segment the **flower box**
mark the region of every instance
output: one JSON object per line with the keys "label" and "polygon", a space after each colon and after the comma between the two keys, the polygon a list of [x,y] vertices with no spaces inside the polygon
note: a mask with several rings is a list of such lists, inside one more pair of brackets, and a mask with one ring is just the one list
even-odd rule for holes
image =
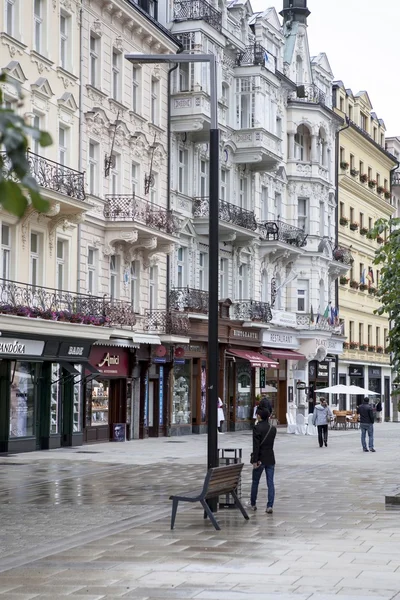
{"label": "flower box", "polygon": [[341,163],[340,161],[340,165],[341,169],[346,170],[349,168],[349,163],[346,161],[342,161]]}
{"label": "flower box", "polygon": [[372,286],[373,287],[369,287],[368,292],[371,295],[375,295],[377,291],[377,289],[376,288]]}
{"label": "flower box", "polygon": [[379,185],[378,187],[377,185],[377,192],[378,194],[382,194],[385,190],[384,187]]}
{"label": "flower box", "polygon": [[362,351],[366,351],[368,347],[366,344],[360,344],[359,348],[361,352]]}
{"label": "flower box", "polygon": [[351,224],[350,222],[350,228],[353,232],[354,231],[358,230],[359,226],[360,225],[356,222],[352,222]]}
{"label": "flower box", "polygon": [[358,289],[359,288],[359,284],[356,280],[352,280],[351,282],[350,280],[350,287],[354,289]]}
{"label": "flower box", "polygon": [[340,284],[343,285],[347,285],[349,281],[349,278],[345,277],[346,276],[342,276],[341,278],[340,276]]}
{"label": "flower box", "polygon": [[362,183],[366,183],[368,180],[368,175],[366,174],[361,174],[360,176],[360,180]]}
{"label": "flower box", "polygon": [[379,353],[382,354],[384,349],[383,348],[382,346],[377,346],[376,350],[378,354]]}
{"label": "flower box", "polygon": [[368,346],[368,351],[371,352],[375,352],[375,346]]}
{"label": "flower box", "polygon": [[360,230],[360,234],[362,235],[366,235],[368,232],[369,231],[368,228],[364,227],[361,227]]}
{"label": "flower box", "polygon": [[368,285],[364,283],[361,283],[359,286],[360,291],[364,291],[368,289]]}
{"label": "flower box", "polygon": [[358,350],[358,345],[360,345],[356,342],[350,342],[350,349],[356,350],[357,348]]}
{"label": "flower box", "polygon": [[377,180],[370,179],[369,181],[368,179],[368,184],[369,188],[373,189],[374,188],[375,188],[377,182],[375,181]]}
{"label": "flower box", "polygon": [[390,191],[386,190],[384,190],[384,195],[385,199],[390,199],[391,195]]}
{"label": "flower box", "polygon": [[379,235],[376,239],[377,243],[382,244],[384,242],[384,238],[380,236]]}
{"label": "flower box", "polygon": [[349,343],[345,342],[343,345],[344,350],[345,349],[349,349]]}
{"label": "flower box", "polygon": [[356,177],[359,173],[359,171],[357,169],[353,168],[352,169],[351,167],[350,172],[353,177]]}
{"label": "flower box", "polygon": [[349,222],[349,219],[347,217],[343,217],[343,216],[339,218],[340,225],[345,226],[347,226]]}

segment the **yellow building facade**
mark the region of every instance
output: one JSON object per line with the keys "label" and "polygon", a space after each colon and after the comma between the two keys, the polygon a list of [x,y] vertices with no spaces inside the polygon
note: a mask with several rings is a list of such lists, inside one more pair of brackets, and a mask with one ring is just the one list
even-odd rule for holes
{"label": "yellow building facade", "polygon": [[[375,292],[379,284],[380,272],[374,262],[375,251],[385,239],[371,240],[366,235],[378,218],[389,218],[394,210],[391,204],[391,172],[397,165],[395,158],[385,148],[385,124],[374,112],[368,95],[365,91],[354,94],[340,82],[334,84],[334,110],[344,118],[346,124],[339,134],[338,179],[338,246],[349,249],[354,260],[348,274],[340,278],[339,289],[340,316],[344,320],[347,339],[345,352],[340,358],[338,369],[338,383],[357,385],[376,392],[382,400],[385,420],[392,417],[390,355],[386,352],[389,323],[386,317],[373,314],[380,305]],[[354,409],[363,396],[344,397],[340,398],[340,409]]]}

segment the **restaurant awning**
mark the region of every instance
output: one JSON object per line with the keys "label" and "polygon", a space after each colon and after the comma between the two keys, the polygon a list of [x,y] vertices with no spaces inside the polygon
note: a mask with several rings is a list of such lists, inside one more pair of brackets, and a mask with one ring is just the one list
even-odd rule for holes
{"label": "restaurant awning", "polygon": [[268,353],[273,359],[278,360],[282,359],[283,360],[304,360],[307,358],[302,354],[292,350],[283,350],[272,348],[264,348],[264,351]]}
{"label": "restaurant awning", "polygon": [[227,354],[229,354],[243,359],[249,361],[252,367],[270,368],[274,369],[279,367],[279,364],[262,354],[253,351],[232,349],[227,350]]}

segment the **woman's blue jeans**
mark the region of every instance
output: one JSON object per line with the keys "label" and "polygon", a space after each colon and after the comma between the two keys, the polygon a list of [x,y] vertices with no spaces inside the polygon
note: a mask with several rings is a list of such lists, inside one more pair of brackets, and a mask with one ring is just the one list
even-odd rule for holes
{"label": "woman's blue jeans", "polygon": [[267,507],[273,507],[275,495],[274,476],[274,472],[275,466],[273,465],[271,466],[261,465],[258,467],[253,469],[252,477],[251,498],[251,505],[255,506],[256,504],[260,479],[263,472],[265,469],[266,476],[266,480],[268,491],[268,496]]}

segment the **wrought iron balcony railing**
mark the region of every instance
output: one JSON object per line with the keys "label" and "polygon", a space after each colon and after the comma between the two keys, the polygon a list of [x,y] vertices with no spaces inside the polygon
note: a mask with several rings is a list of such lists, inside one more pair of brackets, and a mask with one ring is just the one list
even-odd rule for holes
{"label": "wrought iron balcony railing", "polygon": [[288,97],[288,101],[299,101],[309,103],[325,105],[326,103],[326,94],[322,91],[314,84],[297,84],[297,90],[290,93]]}
{"label": "wrought iron balcony railing", "polygon": [[187,336],[189,331],[189,319],[187,313],[177,311],[147,310],[145,317],[145,330],[161,334],[166,334]]}
{"label": "wrought iron balcony railing", "polygon": [[396,171],[392,172],[392,186],[400,186],[400,173],[399,171]]}
{"label": "wrought iron balcony railing", "polygon": [[[221,200],[219,202],[219,219],[224,222],[239,226],[254,232],[257,228],[257,223],[255,217],[254,212]],[[193,204],[193,217],[208,217],[209,213],[209,197],[195,197]]]}
{"label": "wrought iron balcony railing", "polygon": [[[84,174],[75,170],[28,151],[27,157],[30,167],[31,175],[36,179],[38,186],[61,193],[78,200],[85,200]],[[5,152],[1,152],[2,168],[6,178],[10,173],[10,162]]]}
{"label": "wrought iron balcony railing", "polygon": [[135,195],[107,195],[106,197],[103,214],[105,218],[114,221],[128,221],[137,222],[157,230],[170,234],[174,234],[178,229],[178,222],[169,210],[163,208]]}
{"label": "wrought iron balcony railing", "polygon": [[180,22],[194,20],[203,20],[218,31],[222,31],[222,14],[213,7],[210,3],[205,0],[175,0],[174,7],[174,18],[175,22]]}
{"label": "wrought iron balcony railing", "polygon": [[270,303],[250,300],[237,300],[233,305],[235,319],[246,321],[254,321],[268,323],[272,320],[272,315]]}
{"label": "wrought iron balcony railing", "polygon": [[92,325],[127,326],[131,327],[137,322],[133,309],[129,303],[105,297],[100,297],[68,291],[60,290],[3,279],[0,279],[0,313],[4,315],[13,315],[31,318],[38,318],[48,320]]}
{"label": "wrought iron balcony railing", "polygon": [[237,66],[254,65],[264,65],[268,59],[268,55],[266,50],[260,43],[256,43],[245,47],[244,51],[239,51],[237,55]]}
{"label": "wrought iron balcony railing", "polygon": [[170,291],[170,306],[177,311],[183,311],[195,313],[208,314],[209,296],[208,291],[201,290],[187,287],[188,288],[176,288]]}
{"label": "wrought iron balcony railing", "polygon": [[299,313],[297,315],[297,325],[305,329],[311,329],[335,332],[341,335],[345,334],[344,333],[344,323],[342,320],[338,321],[335,319],[328,317],[328,318],[318,314],[315,315]]}
{"label": "wrought iron balcony railing", "polygon": [[354,260],[350,250],[346,248],[337,246],[333,251],[333,258],[337,261],[350,266],[353,264]]}
{"label": "wrought iron balcony railing", "polygon": [[299,248],[305,247],[307,244],[307,237],[308,237],[302,229],[286,223],[280,220],[274,221],[266,221],[259,224],[259,231],[262,238],[267,241],[280,241]]}

